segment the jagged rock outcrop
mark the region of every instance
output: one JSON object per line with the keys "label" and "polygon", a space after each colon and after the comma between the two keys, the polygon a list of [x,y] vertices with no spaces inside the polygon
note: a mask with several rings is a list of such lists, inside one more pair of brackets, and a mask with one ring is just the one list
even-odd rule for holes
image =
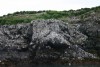
{"label": "jagged rock outcrop", "polygon": [[79,27],[78,25],[76,26],[69,24],[66,23],[58,20],[54,20],[50,19],[52,20],[37,20],[33,21],[30,23],[23,24],[11,25],[6,25],[0,26],[0,60],[18,60],[29,59],[38,62],[45,62],[50,61],[57,61],[59,59],[66,61],[65,60],[77,59],[92,58],[96,58],[98,57],[84,50],[82,46],[84,45],[88,38],[88,36],[83,34],[79,31]]}
{"label": "jagged rock outcrop", "polygon": [[97,21],[100,21],[97,19],[88,19],[90,20],[81,21],[84,23],[81,23],[79,30],[85,35],[88,37],[86,41],[84,46],[86,51],[96,54],[100,56],[100,23],[99,25]]}

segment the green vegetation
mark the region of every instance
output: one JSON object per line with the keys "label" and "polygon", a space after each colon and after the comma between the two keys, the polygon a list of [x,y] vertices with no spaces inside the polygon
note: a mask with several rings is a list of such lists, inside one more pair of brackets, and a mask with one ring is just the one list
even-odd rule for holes
{"label": "green vegetation", "polygon": [[90,17],[89,16],[96,14],[95,15],[97,14],[99,17],[100,13],[100,6],[97,7],[89,8],[84,8],[77,10],[62,11],[49,11],[51,10],[47,11],[26,11],[16,12],[12,14],[5,15],[0,17],[0,25],[9,24],[25,23],[27,23],[31,21],[31,20],[42,19],[59,19],[65,21],[72,21],[73,19],[73,21],[77,20],[75,21],[80,20]]}

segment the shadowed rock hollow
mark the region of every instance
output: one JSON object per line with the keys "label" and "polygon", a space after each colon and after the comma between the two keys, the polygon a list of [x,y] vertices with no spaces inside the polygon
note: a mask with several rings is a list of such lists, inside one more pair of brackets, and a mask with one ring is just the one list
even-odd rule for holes
{"label": "shadowed rock hollow", "polygon": [[73,59],[73,60],[77,59],[92,58],[97,58],[96,56],[84,50],[82,46],[83,46],[86,41],[86,40],[88,37],[80,32],[81,31],[78,31],[80,25],[75,26],[70,24],[68,24],[62,21],[56,20],[52,20],[53,19],[49,20],[35,20],[30,23],[23,24],[11,25],[6,25],[0,26],[0,60],[12,60],[17,61],[27,59],[29,59],[33,61],[43,63],[43,62],[52,61],[56,61],[60,59],[61,60],[67,61]]}

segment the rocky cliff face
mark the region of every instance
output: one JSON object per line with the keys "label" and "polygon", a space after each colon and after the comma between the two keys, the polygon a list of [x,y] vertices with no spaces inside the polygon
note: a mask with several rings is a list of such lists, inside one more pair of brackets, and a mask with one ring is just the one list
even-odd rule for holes
{"label": "rocky cliff face", "polygon": [[100,56],[100,24],[97,23],[97,20],[91,19],[93,20],[89,20],[83,21],[83,22],[80,26],[80,28],[79,28],[82,33],[88,37],[86,41],[84,46],[86,51],[93,53],[99,56]]}
{"label": "rocky cliff face", "polygon": [[[86,46],[91,44],[93,42],[95,41],[90,41],[92,36],[94,37],[96,36],[100,36],[100,32],[99,28],[98,28],[94,26],[92,27],[90,23],[90,25],[86,27],[87,24],[68,24],[62,21],[56,20],[36,20],[29,23],[24,24],[10,25],[1,25],[0,28],[0,60],[12,60],[17,61],[27,59],[29,59],[36,62],[48,62],[60,60],[65,61],[79,59],[81,60],[85,58],[98,58],[98,55],[92,53],[88,51],[90,49]],[[99,43],[100,41],[98,41],[98,45]],[[98,33],[95,33],[96,32]]]}

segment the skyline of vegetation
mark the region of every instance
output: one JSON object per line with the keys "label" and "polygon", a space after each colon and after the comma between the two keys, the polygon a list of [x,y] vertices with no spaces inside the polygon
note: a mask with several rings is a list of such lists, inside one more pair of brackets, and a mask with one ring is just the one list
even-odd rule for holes
{"label": "skyline of vegetation", "polygon": [[91,16],[91,13],[100,13],[100,6],[96,6],[98,7],[88,8],[83,8],[76,10],[62,11],[51,11],[53,10],[44,11],[46,10],[42,11],[26,11],[14,12],[16,13],[6,15],[0,16],[0,25],[9,24],[25,23],[28,23],[32,21],[32,20],[43,19],[56,19],[65,21],[69,21],[70,18],[71,20],[74,16],[75,20],[77,17],[77,19],[81,19],[81,20],[89,16]]}

